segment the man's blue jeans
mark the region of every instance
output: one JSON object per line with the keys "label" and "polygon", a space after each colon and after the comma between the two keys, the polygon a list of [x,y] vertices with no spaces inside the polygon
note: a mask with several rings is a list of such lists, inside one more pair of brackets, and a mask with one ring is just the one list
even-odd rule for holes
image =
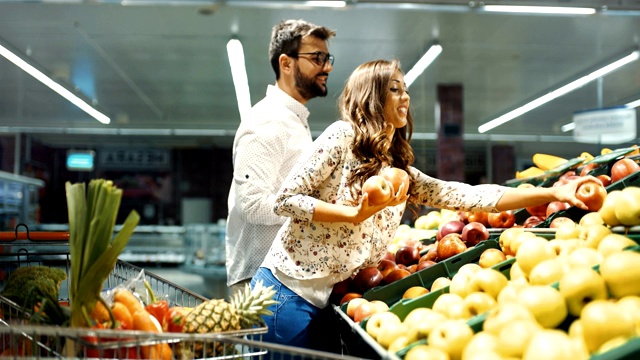
{"label": "man's blue jeans", "polygon": [[321,310],[308,302],[283,285],[275,278],[270,270],[265,268],[259,268],[256,274],[251,281],[251,288],[253,289],[257,281],[261,281],[266,288],[273,285],[276,292],[273,298],[280,303],[271,306],[267,309],[273,311],[273,316],[263,316],[269,332],[263,335],[262,341],[305,348],[309,348],[311,337],[311,333],[310,324],[312,320]]}

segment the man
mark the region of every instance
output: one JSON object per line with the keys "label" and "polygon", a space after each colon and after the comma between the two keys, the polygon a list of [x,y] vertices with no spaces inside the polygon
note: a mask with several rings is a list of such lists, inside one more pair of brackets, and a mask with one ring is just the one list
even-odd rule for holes
{"label": "man", "polygon": [[266,96],[251,109],[246,119],[242,119],[234,140],[233,149],[233,179],[229,194],[228,205],[229,212],[226,229],[226,259],[227,281],[231,294],[244,289],[259,268],[285,218],[275,215],[273,209],[276,192],[303,151],[313,142],[307,120],[310,113],[304,104],[316,96],[326,97],[328,73],[333,70],[333,56],[328,53],[328,40],[335,35],[335,31],[300,20],[285,20],[273,27],[269,51],[270,61],[276,77],[275,85],[268,85]]}

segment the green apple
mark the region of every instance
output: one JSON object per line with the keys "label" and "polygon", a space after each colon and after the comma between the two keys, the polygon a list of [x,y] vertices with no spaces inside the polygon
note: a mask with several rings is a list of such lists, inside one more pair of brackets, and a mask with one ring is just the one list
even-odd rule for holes
{"label": "green apple", "polygon": [[613,233],[608,235],[599,243],[597,248],[598,252],[602,254],[605,258],[614,253],[620,252],[624,249],[628,247],[637,245],[637,243],[626,236],[619,234]]}
{"label": "green apple", "polygon": [[497,337],[489,332],[484,332],[482,331],[474,334],[465,347],[462,352],[461,359],[466,360],[475,359],[479,354],[492,353],[497,354]]}
{"label": "green apple", "polygon": [[622,251],[608,256],[600,265],[599,270],[612,296],[616,298],[621,298],[628,295],[640,295],[640,265],[640,253],[632,251]]}
{"label": "green apple", "polygon": [[568,262],[569,267],[573,268],[576,267],[586,267],[591,268],[599,264],[603,261],[603,257],[596,249],[588,247],[581,247],[571,251],[566,258]]}
{"label": "green apple", "polygon": [[596,225],[596,224],[600,225],[604,224],[604,222],[599,212],[595,211],[591,212],[589,212],[582,216],[580,219],[578,224],[582,226]]}
{"label": "green apple", "polygon": [[471,293],[480,291],[488,294],[494,299],[496,299],[501,290],[506,286],[509,281],[507,277],[501,272],[492,268],[483,268],[475,273],[470,277],[468,294]]}
{"label": "green apple", "polygon": [[439,296],[434,302],[432,306],[433,310],[444,315],[449,319],[469,319],[471,315],[465,305],[464,300],[460,295],[451,293],[444,293]]}
{"label": "green apple", "polygon": [[547,239],[535,236],[529,238],[522,242],[516,253],[516,261],[526,277],[528,276],[533,267],[542,261],[556,257],[557,255],[554,249],[549,244]]}
{"label": "green apple", "polygon": [[622,225],[616,216],[615,210],[618,205],[618,201],[624,196],[620,190],[609,191],[601,208],[598,212],[602,219],[605,224],[611,227]]}
{"label": "green apple", "polygon": [[607,300],[594,300],[587,304],[583,309],[580,316],[580,320],[582,325],[582,331],[585,342],[590,353],[593,353],[608,341],[617,337],[623,337],[627,338],[633,336],[635,332],[635,325],[632,318],[623,312],[619,306],[615,303]]}
{"label": "green apple", "polygon": [[559,290],[566,302],[569,314],[579,317],[584,306],[592,300],[603,300],[608,298],[608,294],[605,282],[598,272],[588,267],[579,267],[570,270],[563,275],[559,282]]}
{"label": "green apple", "polygon": [[596,224],[583,226],[580,233],[579,238],[583,240],[583,245],[593,249],[597,249],[598,245],[603,238],[613,232],[606,226],[602,224]]}
{"label": "green apple", "polygon": [[409,339],[413,342],[426,338],[436,324],[447,320],[447,318],[444,314],[437,312],[430,308],[423,307],[419,307],[410,311],[405,318],[403,322],[407,329]]}
{"label": "green apple", "polygon": [[402,322],[399,317],[394,313],[385,311],[383,312],[378,312],[371,315],[367,321],[365,330],[373,339],[377,340],[378,334],[381,328],[388,325],[393,324],[399,324]]}
{"label": "green apple", "polygon": [[491,309],[497,305],[496,299],[487,293],[477,291],[479,292],[473,292],[469,294],[464,298],[464,302],[469,313],[470,313],[471,317],[483,314]]}
{"label": "green apple", "polygon": [[500,355],[504,357],[521,358],[529,343],[535,334],[543,329],[541,325],[535,321],[523,319],[518,319],[507,324],[502,328],[497,337],[497,348]]}
{"label": "green apple", "polygon": [[405,355],[404,360],[422,360],[426,359],[435,360],[450,360],[448,353],[440,349],[430,345],[419,344],[410,348]]}
{"label": "green apple", "polygon": [[574,341],[563,331],[555,329],[544,329],[534,334],[524,352],[522,359],[525,360],[541,360],[539,359],[552,360],[581,359],[587,359],[589,354],[578,354],[578,349]]}
{"label": "green apple", "polygon": [[546,259],[534,266],[529,275],[529,283],[532,285],[549,285],[559,281],[565,272],[569,267],[566,262],[562,261],[563,257],[556,257],[551,259]]}
{"label": "green apple", "polygon": [[448,320],[438,324],[429,335],[428,340],[429,345],[439,348],[448,353],[452,360],[457,360],[461,359],[461,355],[463,350],[472,337],[474,333],[470,326],[464,320]]}
{"label": "green apple", "polygon": [[615,214],[616,217],[621,224],[627,226],[631,226],[640,225],[640,187],[628,186],[621,190],[622,196],[616,199]]}
{"label": "green apple", "polygon": [[503,303],[500,303],[487,313],[483,326],[483,330],[492,334],[498,336],[502,328],[509,323],[521,319],[532,321],[536,321],[534,316],[530,310],[522,304],[515,302],[507,302]]}
{"label": "green apple", "polygon": [[539,285],[531,285],[519,291],[517,295],[517,302],[528,308],[538,322],[545,328],[556,328],[566,317],[568,312],[564,297],[554,287]]}

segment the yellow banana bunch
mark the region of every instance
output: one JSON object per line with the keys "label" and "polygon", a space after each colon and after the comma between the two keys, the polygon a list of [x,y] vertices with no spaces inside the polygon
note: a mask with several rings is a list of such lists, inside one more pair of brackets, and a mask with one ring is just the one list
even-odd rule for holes
{"label": "yellow banana bunch", "polygon": [[520,179],[532,177],[544,174],[545,171],[537,167],[533,166],[526,169],[522,171],[517,171],[515,177],[516,179]]}
{"label": "yellow banana bunch", "polygon": [[567,159],[566,159],[552,155],[537,153],[532,156],[532,159],[534,164],[540,169],[544,171],[550,170],[567,162]]}

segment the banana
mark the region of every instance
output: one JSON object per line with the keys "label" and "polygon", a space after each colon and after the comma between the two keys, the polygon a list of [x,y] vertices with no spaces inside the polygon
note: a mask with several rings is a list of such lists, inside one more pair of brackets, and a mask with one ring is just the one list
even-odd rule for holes
{"label": "banana", "polygon": [[612,152],[613,151],[609,148],[603,148],[601,151],[601,155],[604,155]]}
{"label": "banana", "polygon": [[587,162],[595,158],[594,157],[594,156],[587,152],[582,152],[579,157],[585,160],[583,161],[586,162]]}
{"label": "banana", "polygon": [[549,170],[561,165],[568,161],[566,159],[552,155],[537,153],[532,156],[532,159],[534,164],[539,168],[545,171]]}
{"label": "banana", "polygon": [[544,174],[545,171],[537,167],[530,167],[520,172],[521,171],[516,171],[516,179],[521,179],[525,178],[532,177]]}

